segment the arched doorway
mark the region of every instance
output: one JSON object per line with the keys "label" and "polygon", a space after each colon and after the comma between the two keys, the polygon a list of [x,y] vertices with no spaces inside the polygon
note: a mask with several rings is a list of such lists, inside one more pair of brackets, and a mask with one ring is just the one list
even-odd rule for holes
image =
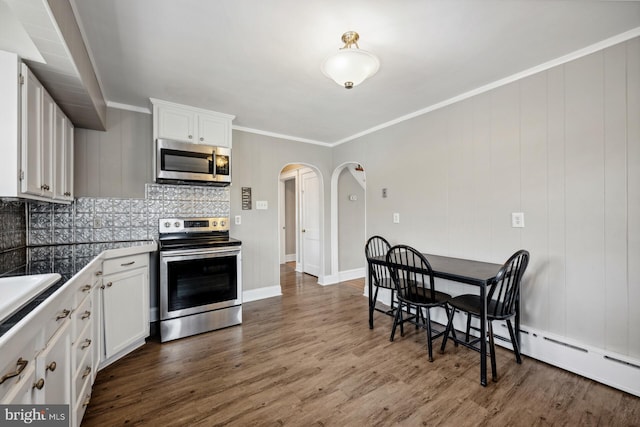
{"label": "arched doorway", "polygon": [[366,276],[366,262],[364,258],[364,245],[366,237],[366,175],[361,163],[352,161],[339,165],[333,172],[331,180],[331,221],[332,225],[331,236],[331,275],[335,282],[349,280]]}
{"label": "arched doorway", "polygon": [[318,169],[312,165],[301,163],[284,165],[279,175],[279,201],[278,206],[280,263],[289,262],[295,262],[296,271],[309,274],[317,277],[320,284],[324,282],[324,246],[323,183],[322,176]]}

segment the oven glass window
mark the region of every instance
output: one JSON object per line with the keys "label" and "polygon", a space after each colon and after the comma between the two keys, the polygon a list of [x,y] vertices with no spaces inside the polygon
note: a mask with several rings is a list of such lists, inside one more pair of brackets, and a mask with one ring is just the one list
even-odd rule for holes
{"label": "oven glass window", "polygon": [[236,256],[230,256],[176,261],[168,263],[168,312],[237,299],[237,279]]}
{"label": "oven glass window", "polygon": [[166,149],[162,149],[161,154],[162,163],[161,168],[164,171],[169,171],[191,173],[213,174],[213,167],[212,154],[200,153],[195,153],[183,151]]}

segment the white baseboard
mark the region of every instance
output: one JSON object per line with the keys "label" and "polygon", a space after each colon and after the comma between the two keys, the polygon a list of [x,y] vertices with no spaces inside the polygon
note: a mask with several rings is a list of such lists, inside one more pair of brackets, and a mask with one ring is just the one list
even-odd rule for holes
{"label": "white baseboard", "polygon": [[282,295],[281,288],[280,286],[269,286],[271,287],[257,288],[259,289],[247,290],[243,291],[242,297],[244,302],[249,302],[268,298]]}
{"label": "white baseboard", "polygon": [[339,272],[339,282],[357,279],[365,277],[365,269],[363,266],[362,268],[358,268]]}
{"label": "white baseboard", "polygon": [[[521,353],[527,356],[566,370],[626,392],[640,397],[640,360],[613,352],[587,345],[572,339],[526,326],[521,324]],[[493,324],[495,335],[504,339],[496,339],[496,344],[512,350],[509,340],[509,333],[505,322],[497,322]],[[466,328],[466,316],[462,313],[457,313],[453,323],[456,330],[461,331]],[[446,325],[446,316],[443,310],[433,310],[431,314],[433,321]],[[475,321],[472,325],[477,326],[479,321]]]}
{"label": "white baseboard", "polygon": [[292,262],[296,261],[296,255],[295,253],[293,254],[285,254],[285,262]]}

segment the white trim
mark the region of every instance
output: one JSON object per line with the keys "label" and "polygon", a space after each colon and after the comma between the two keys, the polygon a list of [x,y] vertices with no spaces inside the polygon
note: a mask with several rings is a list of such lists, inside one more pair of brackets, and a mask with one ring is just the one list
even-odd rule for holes
{"label": "white trim", "polygon": [[247,290],[243,291],[243,303],[274,297],[282,295],[281,288],[280,286],[269,286],[271,287],[257,288],[259,289]]}
{"label": "white trim", "polygon": [[314,140],[292,136],[273,132],[233,125],[231,129],[245,132],[267,136],[282,139],[306,143],[328,147],[331,147],[335,145],[330,143]]}
{"label": "white trim", "polygon": [[318,276],[318,284],[322,286],[334,285],[340,283],[338,275],[326,275],[322,276]]}
{"label": "white trim", "polygon": [[161,105],[175,108],[180,109],[188,110],[197,113],[211,115],[215,115],[221,118],[227,119],[231,121],[235,119],[235,115],[228,114],[189,105],[181,104],[169,101],[157,99],[158,98],[149,98],[149,99],[153,106]]}
{"label": "white trim", "polygon": [[341,271],[340,270],[338,277],[340,282],[342,282],[357,279],[366,277],[365,276],[365,269],[366,268],[363,267],[359,268],[349,270]]}
{"label": "white trim", "polygon": [[292,262],[296,261],[296,253],[292,253],[294,254],[285,254],[285,262]]}
{"label": "white trim", "polygon": [[152,110],[148,108],[135,106],[127,104],[118,103],[110,101],[106,101],[106,106],[112,108],[123,110],[136,112],[148,114],[152,114]]}
{"label": "white trim", "polygon": [[339,145],[380,130],[425,114],[463,100],[508,84],[521,79],[588,55],[636,37],[640,35],[640,26],[636,28],[596,43],[568,54],[512,75],[456,96],[414,112],[397,118],[332,143],[331,146],[334,147]]}
{"label": "white trim", "polygon": [[[615,388],[640,397],[640,360],[614,352],[594,347],[564,336],[557,335],[551,332],[536,329],[525,325],[521,325],[521,350],[522,354]],[[494,335],[505,339],[498,339],[494,342],[504,348],[512,349],[511,344],[507,342],[509,335],[505,322],[494,321],[493,325],[494,329]],[[462,313],[457,313],[454,322],[454,326],[457,331],[463,331],[466,327],[466,316]],[[447,322],[444,310],[436,310],[431,313],[432,321],[442,324]],[[497,372],[500,376],[500,365]],[[471,334],[478,336],[477,332]]]}

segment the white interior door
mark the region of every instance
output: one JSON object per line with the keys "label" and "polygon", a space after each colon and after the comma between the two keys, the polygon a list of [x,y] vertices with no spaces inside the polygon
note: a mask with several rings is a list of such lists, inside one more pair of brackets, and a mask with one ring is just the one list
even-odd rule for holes
{"label": "white interior door", "polygon": [[319,276],[320,270],[320,223],[319,182],[317,174],[312,171],[301,174],[301,214],[302,262],[302,271],[315,276]]}

